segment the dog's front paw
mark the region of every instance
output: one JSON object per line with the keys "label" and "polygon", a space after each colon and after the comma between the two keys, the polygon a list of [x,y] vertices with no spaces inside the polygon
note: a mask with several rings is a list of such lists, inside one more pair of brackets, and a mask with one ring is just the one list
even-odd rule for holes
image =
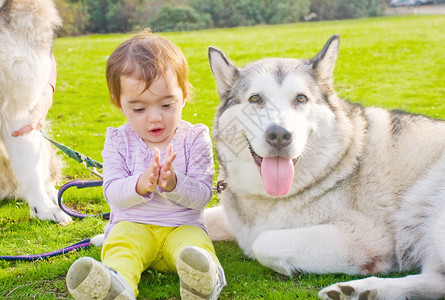
{"label": "dog's front paw", "polygon": [[378,299],[376,290],[368,290],[360,291],[355,288],[347,283],[334,284],[321,290],[318,294],[319,298],[325,300],[356,300],[376,300]]}
{"label": "dog's front paw", "polygon": [[52,186],[47,186],[46,189],[48,196],[52,203],[55,203],[53,204],[58,205],[58,190]]}
{"label": "dog's front paw", "polygon": [[68,223],[72,221],[71,217],[69,216],[64,212],[57,206],[53,206],[53,207],[46,208],[34,207],[30,207],[30,212],[31,216],[40,220],[51,220],[55,222],[64,224]]}

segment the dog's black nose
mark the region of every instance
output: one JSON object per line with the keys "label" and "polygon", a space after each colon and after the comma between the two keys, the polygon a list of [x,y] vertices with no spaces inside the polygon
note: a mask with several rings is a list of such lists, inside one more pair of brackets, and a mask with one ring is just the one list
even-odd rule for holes
{"label": "dog's black nose", "polygon": [[278,149],[284,148],[290,144],[292,140],[292,133],[283,127],[279,125],[271,125],[266,131],[266,141],[272,146]]}

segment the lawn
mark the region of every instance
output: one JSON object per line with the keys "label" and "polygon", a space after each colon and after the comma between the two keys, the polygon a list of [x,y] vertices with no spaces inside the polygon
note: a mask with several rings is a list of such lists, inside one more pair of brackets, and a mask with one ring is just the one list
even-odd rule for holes
{"label": "lawn", "polygon": [[[335,86],[340,96],[367,106],[372,105],[424,114],[437,118],[445,118],[445,16],[409,16],[354,20],[252,27],[162,34],[181,47],[190,64],[190,77],[193,87],[193,97],[184,110],[183,118],[193,123],[203,123],[211,127],[218,100],[215,83],[207,62],[207,49],[210,44],[221,49],[237,64],[241,65],[265,57],[282,57],[311,58],[320,50],[331,35],[337,32],[341,37],[340,53],[335,70]],[[104,73],[107,57],[119,43],[128,38],[131,34],[116,34],[63,38],[55,40],[54,49],[58,70],[58,79],[54,101],[48,117],[51,122],[50,135],[59,142],[100,161],[106,127],[123,125],[124,120],[119,111],[109,105]],[[316,293],[320,288],[337,281],[355,278],[342,275],[310,275],[302,274],[289,278],[278,274],[245,257],[234,243],[218,242],[216,249],[226,272],[228,286],[221,295],[221,299],[316,299]],[[28,206],[19,200],[2,200],[0,204],[0,255],[32,254],[52,251],[100,233],[107,221],[97,218],[78,220],[67,226],[60,226],[52,222],[30,219]],[[0,262],[0,298],[19,299],[70,299],[65,286],[65,275],[70,265],[80,256],[100,257],[100,248],[92,247],[82,251],[35,262]],[[140,299],[179,299],[179,285],[177,275],[147,270],[143,275],[140,285]],[[69,190],[64,197],[66,204],[89,213],[109,210],[98,187],[82,190]],[[94,179],[84,167],[73,160],[63,157],[65,164],[62,184],[75,179]],[[210,205],[216,204],[218,200],[215,195]]]}

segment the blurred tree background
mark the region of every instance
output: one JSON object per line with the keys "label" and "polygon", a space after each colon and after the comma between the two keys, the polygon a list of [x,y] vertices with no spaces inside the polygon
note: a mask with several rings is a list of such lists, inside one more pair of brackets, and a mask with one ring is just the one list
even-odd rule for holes
{"label": "blurred tree background", "polygon": [[146,27],[151,27],[153,31],[183,31],[213,28],[222,28],[242,26],[251,26],[259,24],[267,24],[290,23],[304,21],[313,21],[370,17],[381,15],[385,4],[385,0],[165,0],[55,0],[56,4],[65,23],[58,34],[62,36],[71,36],[95,33],[106,33],[129,32]]}

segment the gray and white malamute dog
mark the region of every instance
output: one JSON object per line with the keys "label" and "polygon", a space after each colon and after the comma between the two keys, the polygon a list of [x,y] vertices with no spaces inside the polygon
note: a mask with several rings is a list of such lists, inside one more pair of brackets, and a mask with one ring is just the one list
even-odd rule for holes
{"label": "gray and white malamute dog", "polygon": [[60,174],[59,163],[54,150],[38,131],[34,131],[22,137],[12,137],[12,132],[19,129],[37,119],[43,91],[47,87],[50,74],[50,55],[56,28],[61,25],[61,20],[53,2],[49,0],[0,0],[0,198],[19,197],[29,203],[31,216],[41,219],[48,219],[58,222],[68,222],[71,218],[56,205],[57,195],[55,184]]}
{"label": "gray and white malamute dog", "polygon": [[313,59],[264,59],[238,69],[219,49],[209,48],[210,65],[216,80],[221,101],[214,124],[214,141],[220,165],[220,177],[227,180],[227,187],[221,195],[222,206],[206,210],[206,224],[213,239],[235,239],[246,254],[279,273],[290,275],[297,272],[316,273],[377,274],[421,268],[421,274],[401,278],[385,279],[374,277],[331,285],[318,293],[321,299],[435,299],[445,297],[445,122],[422,116],[370,107],[366,108],[339,98],[333,88],[333,70],[339,49],[339,36],[334,35]]}

